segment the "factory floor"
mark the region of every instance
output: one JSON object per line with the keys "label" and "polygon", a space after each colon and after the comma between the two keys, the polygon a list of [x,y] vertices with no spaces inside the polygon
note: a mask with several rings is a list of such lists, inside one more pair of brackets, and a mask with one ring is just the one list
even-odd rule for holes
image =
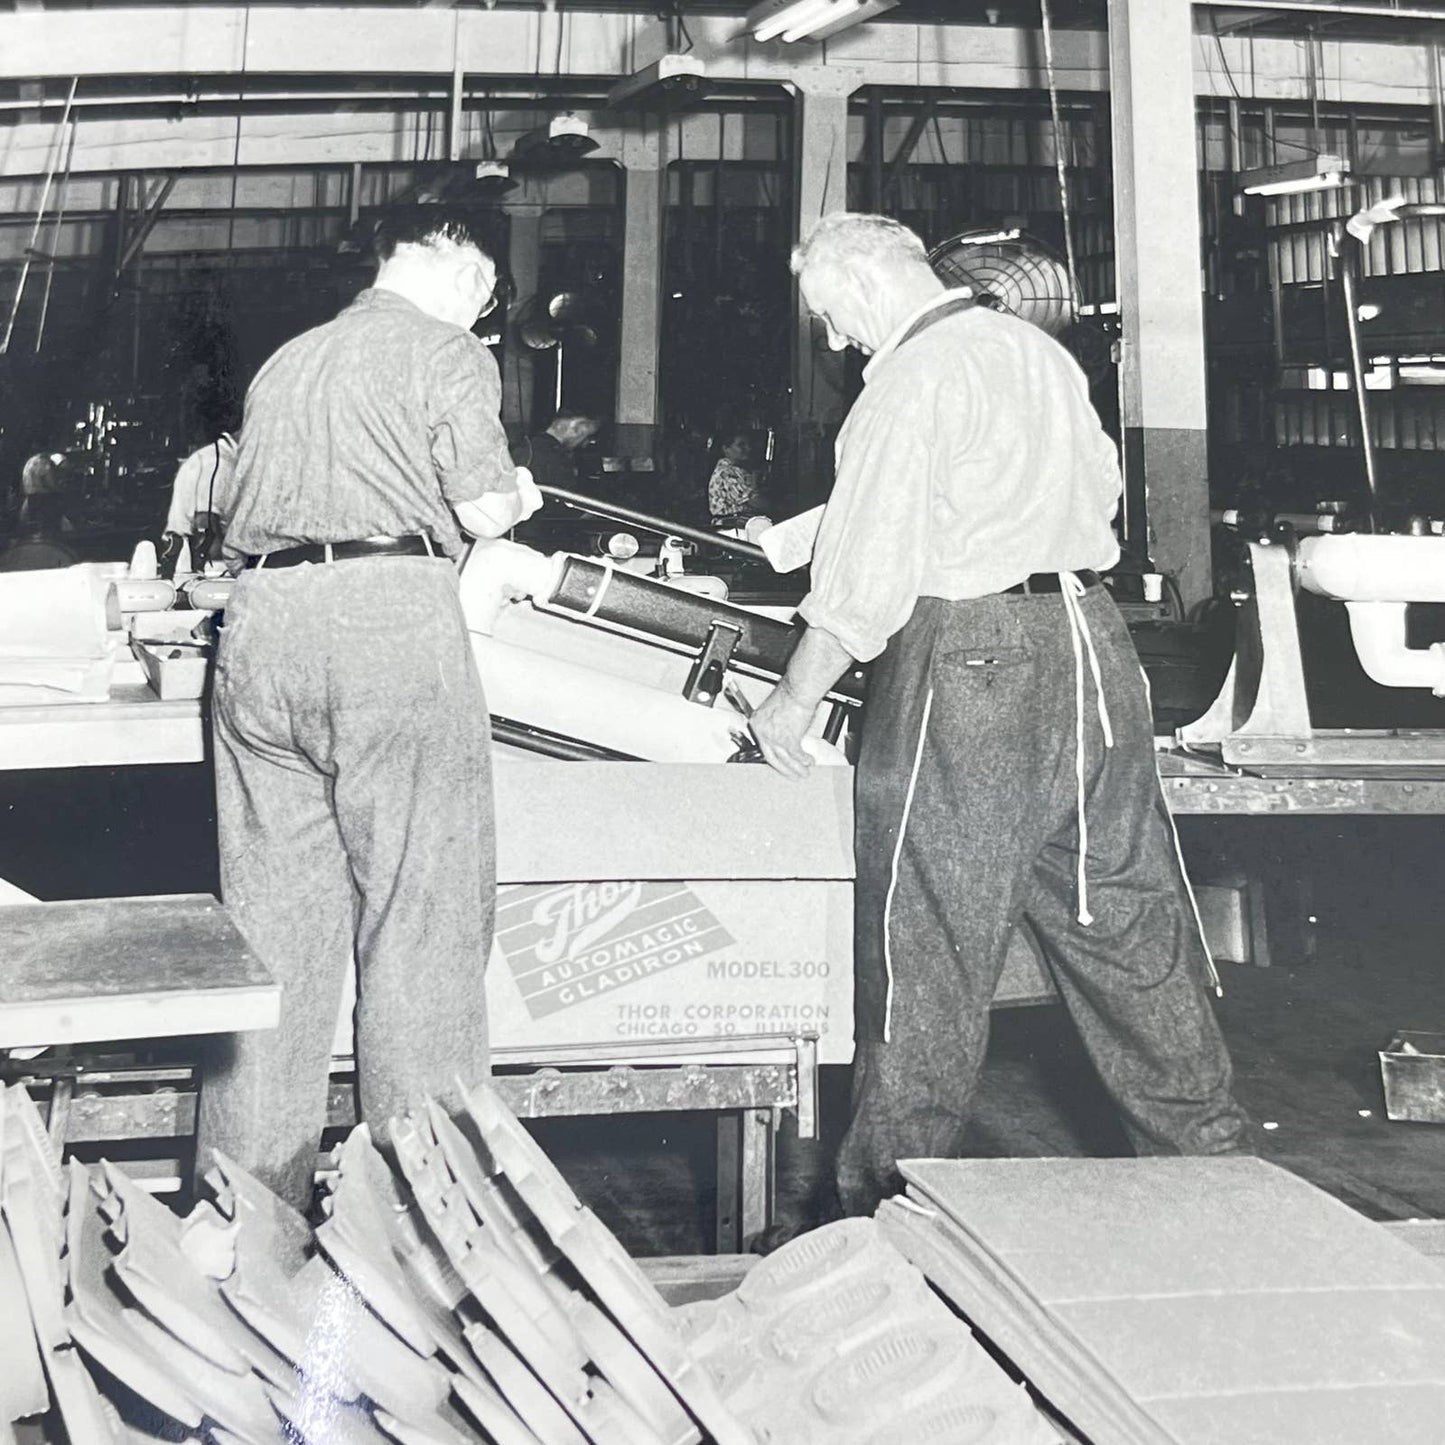
{"label": "factory floor", "polygon": [[[1384,1117],[1377,1052],[1397,1030],[1445,1031],[1445,818],[1223,818],[1180,820],[1186,859],[1199,882],[1243,874],[1265,888],[1270,907],[1271,968],[1221,965],[1226,993],[1218,1012],[1235,1061],[1240,1099],[1261,1125],[1261,1151],[1374,1218],[1445,1217],[1445,1125],[1393,1123]],[[0,775],[0,876],[48,899],[215,890],[214,826],[208,778],[201,768],[159,768]],[[714,1133],[709,1120],[691,1115],[550,1122],[537,1131],[579,1193],[636,1255],[696,1254],[714,1247]],[[1129,1149],[1062,1010],[1048,1007],[999,1011],[968,1148],[978,1155],[1125,1154]],[[847,1070],[823,1070],[821,1142],[799,1143],[784,1132],[780,1152],[777,1213],[784,1224],[808,1224],[847,1110]]]}
{"label": "factory floor", "polygon": [[[1260,1127],[1260,1154],[1302,1175],[1373,1219],[1445,1218],[1445,1125],[1398,1123],[1385,1118],[1377,1053],[1397,1030],[1445,1031],[1445,819],[1184,819],[1180,832],[1196,876],[1243,870],[1271,890],[1272,966],[1221,965],[1225,994],[1217,1010],[1235,1061],[1238,1096]],[[591,1122],[552,1121],[538,1131],[578,1191],[635,1254],[691,1254],[712,1249],[713,1136],[707,1120],[653,1117],[612,1121],[602,1130]],[[967,1149],[978,1156],[1125,1155],[1129,1147],[1063,1010],[1055,1006],[998,1012]],[[782,1224],[810,1224],[847,1107],[847,1070],[823,1070],[821,1142],[799,1142],[783,1129],[778,1170],[778,1217]]]}

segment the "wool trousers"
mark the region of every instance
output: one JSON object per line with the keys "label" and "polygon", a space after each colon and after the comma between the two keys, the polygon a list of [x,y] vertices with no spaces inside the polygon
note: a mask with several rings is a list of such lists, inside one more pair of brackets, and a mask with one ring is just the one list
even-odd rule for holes
{"label": "wool trousers", "polygon": [[[1075,630],[1061,594],[996,594],[963,602],[924,597],[873,669],[856,774],[856,903],[857,1037],[852,1118],[836,1167],[844,1212],[864,1215],[901,1186],[897,1160],[958,1155],[989,1033],[989,1012],[1013,928],[1027,923],[1041,943],[1061,997],[1139,1153],[1210,1154],[1248,1150],[1248,1122],[1232,1096],[1231,1063],[1205,991],[1205,947],[1156,770],[1147,684],[1119,610],[1100,584],[1080,596]],[[1088,660],[1088,641],[1098,660],[1098,683]]]}
{"label": "wool trousers", "polygon": [[430,1094],[453,1102],[453,1081],[483,1078],[489,1063],[484,974],[493,928],[495,876],[489,722],[450,563],[438,559],[381,556],[247,572],[234,589],[220,643],[212,712],[223,901],[250,945],[283,986],[279,1027],[221,1040],[204,1073],[198,1110],[198,1172],[219,1147],[298,1208],[306,1205],[327,1110],[330,1053],[347,969],[356,967],[355,1031],[359,1112],[384,1144],[389,1120]]}

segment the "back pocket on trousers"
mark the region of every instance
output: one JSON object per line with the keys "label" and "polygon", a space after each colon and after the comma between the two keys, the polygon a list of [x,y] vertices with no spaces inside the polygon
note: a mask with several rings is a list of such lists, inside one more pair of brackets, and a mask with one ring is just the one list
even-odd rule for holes
{"label": "back pocket on trousers", "polygon": [[989,676],[1026,665],[1032,660],[1032,653],[1028,648],[1014,645],[1001,645],[996,647],[978,647],[958,648],[945,653],[939,659],[941,665],[952,671],[959,671],[966,675]]}

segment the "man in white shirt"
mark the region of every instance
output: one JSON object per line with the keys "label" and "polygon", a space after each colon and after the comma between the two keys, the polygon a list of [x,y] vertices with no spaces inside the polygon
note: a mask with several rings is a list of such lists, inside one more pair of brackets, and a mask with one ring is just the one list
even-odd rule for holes
{"label": "man in white shirt", "polygon": [[193,536],[204,527],[206,515],[223,516],[230,496],[236,457],[236,441],[229,432],[222,432],[217,438],[194,451],[181,462],[174,480],[165,527],[165,532],[178,536]]}
{"label": "man in white shirt", "polygon": [[856,774],[856,1052],[853,1119],[839,1157],[837,1187],[846,1213],[866,1214],[899,1186],[897,1159],[957,1155],[987,1041],[989,1009],[1014,925],[1027,920],[1048,952],[1059,989],[1140,1153],[1197,1154],[1248,1150],[1248,1124],[1231,1094],[1231,1065],[1204,991],[1208,960],[1156,772],[1148,691],[1124,623],[1097,575],[1119,557],[1112,522],[1121,486],[1115,451],[1090,405],[1085,377],[1066,351],[1038,328],[943,289],[916,234],[884,217],[840,213],[822,219],[792,256],[803,296],[837,350],[851,344],[873,357],[837,443],[837,478],[818,533],[810,592],[799,609],[809,626],[780,684],[753,716],[752,729],[769,763],[794,778],[812,766],[802,740],[826,691],[855,660],[873,663]]}

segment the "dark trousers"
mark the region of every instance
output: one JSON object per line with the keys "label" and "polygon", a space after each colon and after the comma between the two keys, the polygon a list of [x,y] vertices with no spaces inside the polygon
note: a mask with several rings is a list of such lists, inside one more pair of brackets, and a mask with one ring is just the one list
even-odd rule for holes
{"label": "dark trousers", "polygon": [[283,986],[280,1026],[227,1040],[203,1078],[198,1119],[198,1170],[218,1146],[296,1206],[306,1204],[326,1113],[330,1054],[347,969],[357,964],[356,1046],[360,1111],[383,1141],[389,1119],[429,1093],[446,1098],[457,1075],[470,1082],[489,1071],[484,969],[491,942],[495,893],[489,727],[482,690],[459,606],[455,571],[443,560],[381,557],[247,573],[234,589],[218,657],[213,730],[223,900],[246,938]]}
{"label": "dark trousers", "polygon": [[997,595],[957,603],[924,597],[874,668],[856,775],[856,921],[858,1025],[853,1118],[837,1163],[839,1195],[846,1213],[865,1214],[901,1186],[896,1160],[957,1155],[988,1037],[989,1010],[1014,926],[1024,919],[1035,929],[1084,1043],[1140,1153],[1205,1154],[1248,1149],[1247,1122],[1231,1095],[1231,1064],[1205,993],[1203,944],[1156,771],[1147,687],[1127,630],[1107,591],[1096,585],[1079,602],[1098,656],[1114,746],[1106,747],[1089,663],[1084,662],[1085,865],[1089,926],[1079,923],[1076,662],[1063,597]]}

